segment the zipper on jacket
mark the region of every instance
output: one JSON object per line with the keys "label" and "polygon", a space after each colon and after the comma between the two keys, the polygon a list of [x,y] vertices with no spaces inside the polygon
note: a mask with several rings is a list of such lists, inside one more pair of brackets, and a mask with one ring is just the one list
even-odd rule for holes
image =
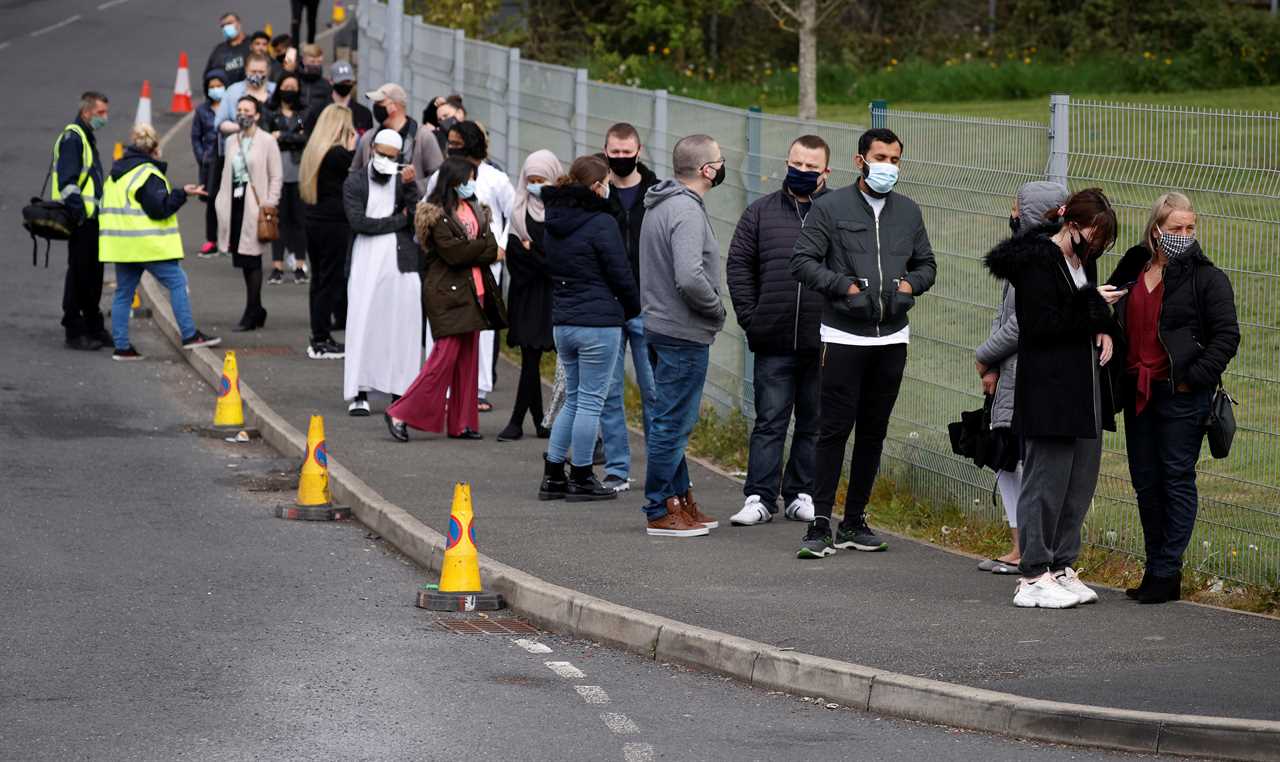
{"label": "zipper on jacket", "polygon": [[879,279],[879,287],[878,302],[880,306],[880,314],[877,320],[876,327],[876,337],[881,336],[881,325],[883,321],[885,306],[884,307],[883,288],[884,284],[882,263],[880,234],[879,215],[875,213],[875,231],[877,251],[877,268]]}
{"label": "zipper on jacket", "polygon": [[[798,351],[798,331],[802,290],[801,284],[797,281],[796,291],[795,314],[793,329],[793,351]],[[794,209],[800,221],[802,231],[808,215],[801,215],[798,206],[798,201],[793,197],[788,194]]]}

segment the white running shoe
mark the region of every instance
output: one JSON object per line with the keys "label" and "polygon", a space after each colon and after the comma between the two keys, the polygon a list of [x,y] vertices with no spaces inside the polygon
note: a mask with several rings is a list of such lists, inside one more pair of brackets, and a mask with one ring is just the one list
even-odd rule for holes
{"label": "white running shoe", "polygon": [[803,493],[799,493],[796,497],[786,508],[784,512],[785,518],[789,520],[806,523],[814,520],[815,512],[812,498],[809,494]]}
{"label": "white running shoe", "polygon": [[1059,586],[1076,595],[1081,605],[1099,602],[1099,597],[1097,593],[1081,581],[1076,571],[1072,567],[1068,567],[1057,573],[1054,577]]}
{"label": "white running shoe", "polygon": [[370,406],[367,400],[358,400],[353,401],[349,404],[348,411],[349,416],[358,417],[366,417],[371,415]]}
{"label": "white running shoe", "polygon": [[763,504],[760,497],[756,495],[750,495],[746,499],[742,508],[730,518],[731,524],[737,526],[749,526],[766,523],[772,520],[772,515]]}
{"label": "white running shoe", "polygon": [[1054,609],[1073,608],[1079,604],[1079,596],[1060,585],[1048,571],[1034,579],[1020,578],[1014,600],[1016,606],[1026,608],[1050,608]]}

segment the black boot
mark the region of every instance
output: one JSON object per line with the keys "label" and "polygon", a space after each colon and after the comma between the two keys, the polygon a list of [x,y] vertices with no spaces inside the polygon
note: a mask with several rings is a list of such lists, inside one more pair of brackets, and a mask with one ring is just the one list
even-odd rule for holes
{"label": "black boot", "polygon": [[565,498],[567,502],[578,502],[617,499],[617,492],[610,487],[603,486],[596,478],[591,465],[577,466],[571,464],[568,487]]}
{"label": "black boot", "polygon": [[1152,577],[1151,582],[1146,591],[1140,593],[1137,600],[1142,604],[1158,604],[1180,600],[1181,580],[1181,574],[1178,573],[1171,577]]}
{"label": "black boot", "polygon": [[538,499],[542,501],[560,499],[565,497],[568,485],[564,469],[564,462],[555,463],[550,461],[544,453],[544,477],[539,490]]}
{"label": "black boot", "polygon": [[506,427],[498,434],[497,441],[502,442],[517,441],[521,439],[523,435],[522,427],[513,421],[508,423]]}
{"label": "black boot", "polygon": [[1143,576],[1138,586],[1133,588],[1126,588],[1125,595],[1132,599],[1137,599],[1150,587],[1153,577],[1149,570],[1144,570]]}

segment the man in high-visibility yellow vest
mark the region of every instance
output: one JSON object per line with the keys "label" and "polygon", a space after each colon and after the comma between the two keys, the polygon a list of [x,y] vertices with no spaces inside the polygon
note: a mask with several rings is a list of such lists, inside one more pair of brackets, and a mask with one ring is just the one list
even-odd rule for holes
{"label": "man in high-visibility yellow vest", "polygon": [[117,285],[112,310],[113,360],[130,361],[142,359],[129,340],[129,316],[135,291],[144,272],[148,272],[168,289],[173,313],[180,329],[184,349],[217,345],[222,340],[202,334],[195,326],[187,290],[187,278],[180,264],[183,254],[177,212],[185,204],[188,195],[205,195],[204,187],[190,184],[174,190],[165,175],[167,165],[160,160],[159,140],[152,125],[140,124],[131,130],[129,147],[121,158],[115,162],[104,186],[99,214],[99,254],[102,261],[115,263]]}
{"label": "man in high-visibility yellow vest", "polygon": [[78,224],[68,240],[68,265],[62,303],[66,345],[73,349],[94,351],[110,342],[99,305],[102,293],[103,271],[98,255],[97,205],[102,193],[103,173],[94,133],[107,125],[109,106],[107,96],[91,90],[82,94],[77,118],[65,127],[54,145],[52,163],[52,201],[62,201]]}

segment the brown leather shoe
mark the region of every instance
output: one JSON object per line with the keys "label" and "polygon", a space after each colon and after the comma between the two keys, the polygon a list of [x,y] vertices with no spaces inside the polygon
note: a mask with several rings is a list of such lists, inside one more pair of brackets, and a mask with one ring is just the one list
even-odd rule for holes
{"label": "brown leather shoe", "polygon": [[647,534],[651,536],[682,537],[691,537],[707,535],[709,531],[706,526],[690,523],[685,515],[680,498],[672,497],[666,501],[667,514],[661,518],[649,521],[647,525]]}
{"label": "brown leather shoe", "polygon": [[681,500],[683,504],[685,515],[689,522],[695,524],[701,524],[710,529],[718,528],[719,525],[717,520],[701,511],[699,506],[690,488]]}

